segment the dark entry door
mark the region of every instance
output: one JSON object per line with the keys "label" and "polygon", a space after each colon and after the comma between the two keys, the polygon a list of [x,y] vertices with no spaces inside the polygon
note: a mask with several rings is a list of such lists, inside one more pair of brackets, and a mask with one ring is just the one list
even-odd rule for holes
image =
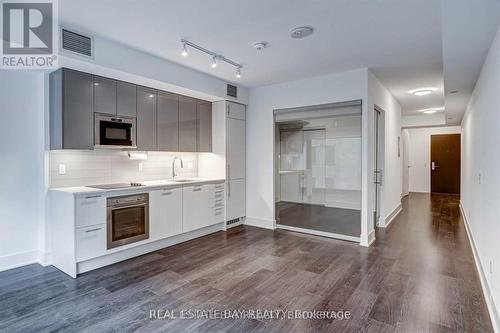
{"label": "dark entry door", "polygon": [[431,135],[431,192],[434,193],[460,194],[460,158],[461,154],[460,143],[460,134],[446,134],[444,135]]}

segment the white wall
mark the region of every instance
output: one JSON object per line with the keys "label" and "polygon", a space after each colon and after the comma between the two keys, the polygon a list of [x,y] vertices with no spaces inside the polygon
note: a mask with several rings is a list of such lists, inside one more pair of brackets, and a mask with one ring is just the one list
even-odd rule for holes
{"label": "white wall", "polygon": [[486,298],[497,332],[500,331],[499,309],[500,303],[500,251],[499,246],[500,224],[499,220],[500,212],[500,167],[500,114],[499,110],[500,100],[500,30],[499,30],[489,52],[476,85],[462,123],[462,157],[461,204],[463,208],[480,264],[479,270],[481,275]]}
{"label": "white wall", "polygon": [[449,127],[441,127],[417,128],[407,129],[409,142],[409,192],[420,192],[429,193],[431,188],[430,169],[430,151],[431,135],[444,134],[454,134],[462,132],[460,126],[453,126]]}
{"label": "white wall", "polygon": [[367,69],[360,69],[347,72],[333,74],[296,81],[250,89],[247,119],[247,223],[271,228],[275,227],[273,174],[274,152],[275,140],[273,110],[292,107],[297,107],[365,99],[366,93]]}
{"label": "white wall", "polygon": [[[400,209],[402,186],[402,168],[401,155],[398,156],[398,138],[401,134],[401,107],[399,103],[371,72],[369,72],[368,81],[368,114],[370,118],[369,124],[375,124],[375,105],[384,110],[383,121],[383,129],[384,133],[383,152],[385,156],[383,163],[383,173],[384,175],[381,190],[381,195],[382,199],[379,226],[384,227],[390,222],[390,218]],[[371,149],[368,157],[369,169],[372,173],[374,169],[374,149]],[[368,137],[375,138],[374,126],[371,125]],[[375,187],[373,182],[369,182],[370,193],[374,196]],[[373,200],[369,200],[369,211],[373,211],[374,204]],[[369,142],[375,142],[373,139]]]}
{"label": "white wall", "polygon": [[44,217],[44,74],[39,72],[21,72],[0,70],[0,116],[2,127],[0,134],[0,140],[3,144],[0,167],[1,181],[0,192],[0,270],[38,261],[38,236],[40,224]]}

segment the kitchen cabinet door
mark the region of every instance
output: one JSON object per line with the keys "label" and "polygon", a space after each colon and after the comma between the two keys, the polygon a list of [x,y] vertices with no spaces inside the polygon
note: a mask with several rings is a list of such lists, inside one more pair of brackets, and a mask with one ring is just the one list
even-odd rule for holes
{"label": "kitchen cabinet door", "polygon": [[[66,149],[93,149],[94,145],[94,129],[93,75],[72,70],[64,69],[64,77],[62,85],[63,93],[62,103],[64,103],[62,109],[62,130],[59,123],[50,130],[56,129],[58,126],[61,131],[57,131],[62,137],[62,147],[53,147],[53,149],[63,148]],[[59,117],[55,117],[54,121],[58,121]],[[56,135],[53,131],[51,135]]]}
{"label": "kitchen cabinet door", "polygon": [[197,150],[197,100],[193,98],[183,96],[179,96],[179,152],[196,152]]}
{"label": "kitchen cabinet door", "polygon": [[95,258],[106,254],[106,224],[100,224],[76,229],[75,233],[76,239],[76,261],[79,262]]}
{"label": "kitchen cabinet door", "polygon": [[182,200],[182,188],[168,188],[150,192],[149,196],[150,204],[150,240],[157,240],[177,235],[183,232],[182,223],[182,211],[183,207]]}
{"label": "kitchen cabinet door", "polygon": [[156,90],[145,87],[137,87],[137,146],[138,150],[153,151],[157,151],[157,94]]}
{"label": "kitchen cabinet door", "polygon": [[179,96],[176,94],[160,91],[158,93],[158,129],[158,150],[163,151],[169,151],[174,152],[179,151]]}
{"label": "kitchen cabinet door", "polygon": [[245,146],[245,121],[229,118],[226,119],[227,125],[226,149],[227,153],[226,160],[227,165],[226,176],[227,179],[241,179],[245,178],[246,151]]}
{"label": "kitchen cabinet door", "polygon": [[117,93],[117,84],[116,80],[111,79],[98,76],[94,76],[94,111],[98,113],[110,114],[111,115],[116,115],[117,109],[116,101]]}
{"label": "kitchen cabinet door", "polygon": [[230,102],[228,100],[226,107],[227,108],[226,112],[226,116],[230,118],[242,120],[246,120],[246,106],[241,104]]}
{"label": "kitchen cabinet door", "polygon": [[231,180],[227,182],[227,187],[226,192],[227,196],[226,207],[226,220],[228,221],[232,220],[236,218],[244,217],[246,214],[246,196],[245,179],[240,179],[238,180]]}
{"label": "kitchen cabinet door", "polygon": [[207,101],[198,100],[197,105],[197,122],[198,126],[197,129],[197,152],[212,152],[212,103]]}
{"label": "kitchen cabinet door", "polygon": [[117,116],[130,117],[137,117],[137,98],[136,85],[130,83],[118,81],[117,84]]}
{"label": "kitchen cabinet door", "polygon": [[203,185],[199,186],[189,186],[183,187],[183,232],[186,232],[202,228],[212,224],[212,220],[210,212],[210,185]]}

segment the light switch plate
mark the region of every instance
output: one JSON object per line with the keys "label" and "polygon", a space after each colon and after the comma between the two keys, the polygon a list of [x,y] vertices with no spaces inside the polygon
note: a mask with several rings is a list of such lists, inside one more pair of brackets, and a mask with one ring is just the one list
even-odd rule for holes
{"label": "light switch plate", "polygon": [[141,173],[143,170],[143,163],[141,162],[138,163],[138,168]]}
{"label": "light switch plate", "polygon": [[188,162],[187,164],[187,168],[190,169],[194,168],[193,167],[193,162]]}
{"label": "light switch plate", "polygon": [[59,175],[65,175],[66,173],[66,165],[64,164],[59,164],[59,169],[58,171]]}

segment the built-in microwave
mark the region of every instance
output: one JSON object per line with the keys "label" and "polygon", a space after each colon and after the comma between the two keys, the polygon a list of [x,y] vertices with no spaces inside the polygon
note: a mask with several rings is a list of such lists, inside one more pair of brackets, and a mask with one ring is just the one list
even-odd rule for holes
{"label": "built-in microwave", "polygon": [[106,115],[106,114],[95,113],[95,148],[137,148],[136,143],[136,118]]}

